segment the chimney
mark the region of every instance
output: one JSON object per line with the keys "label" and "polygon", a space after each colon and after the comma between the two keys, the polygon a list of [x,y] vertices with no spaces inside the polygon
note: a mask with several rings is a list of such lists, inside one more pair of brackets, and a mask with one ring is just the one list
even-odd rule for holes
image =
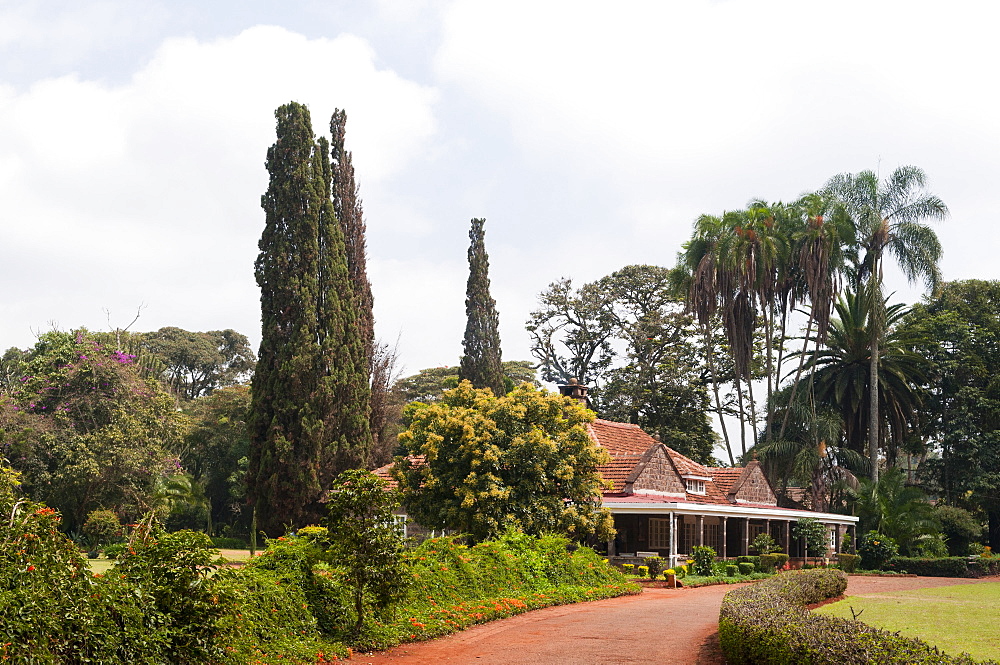
{"label": "chimney", "polygon": [[558,386],[561,395],[573,398],[577,400],[586,408],[591,409],[591,404],[588,395],[589,388],[587,386],[580,384],[578,379],[574,377],[569,379],[568,384]]}

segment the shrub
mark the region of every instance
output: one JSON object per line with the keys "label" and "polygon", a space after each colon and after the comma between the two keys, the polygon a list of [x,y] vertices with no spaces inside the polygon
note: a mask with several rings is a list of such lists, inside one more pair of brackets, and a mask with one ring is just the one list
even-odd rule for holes
{"label": "shrub", "polygon": [[935,507],[932,514],[935,521],[940,525],[941,533],[946,539],[949,554],[953,556],[964,556],[972,553],[969,549],[970,544],[978,541],[983,535],[983,524],[970,512],[961,508],[942,504]]}
{"label": "shrub", "polygon": [[87,537],[89,549],[95,550],[103,546],[115,543],[121,537],[122,526],[119,518],[113,511],[103,509],[90,511],[82,528],[83,534]]}
{"label": "shrub", "polygon": [[940,533],[934,534],[924,534],[916,538],[916,556],[920,558],[941,558],[949,556],[949,549],[946,543],[946,538]]}
{"label": "shrub", "polygon": [[773,553],[772,556],[776,557],[776,568],[781,569],[785,566],[789,559],[789,555],[783,553],[777,552],[779,553]]}
{"label": "shrub", "polygon": [[732,564],[726,564],[726,577],[735,577],[739,572],[738,565]]}
{"label": "shrub", "polygon": [[637,566],[637,573],[639,577],[646,577],[649,572],[649,567],[644,565]]}
{"label": "shrub", "polygon": [[764,554],[760,556],[760,572],[765,573],[774,573],[778,563],[778,559],[777,555],[771,554]]}
{"label": "shrub", "polygon": [[985,556],[969,561],[969,574],[974,577],[980,577],[1000,575],[1000,557]]}
{"label": "shrub", "polygon": [[622,563],[622,572],[627,575],[631,575],[635,570],[635,563]]}
{"label": "shrub", "polygon": [[741,562],[737,564],[738,568],[740,574],[746,576],[753,574],[755,572],[755,568],[753,564],[748,562]]}
{"label": "shrub", "polygon": [[688,565],[680,565],[675,568],[675,572],[677,579],[682,579],[688,575],[689,569]]}
{"label": "shrub", "polygon": [[885,564],[885,570],[910,573],[922,576],[945,577],[969,577],[969,570],[966,557],[923,558],[915,557],[894,557]]}
{"label": "shrub", "polygon": [[244,539],[232,537],[212,537],[211,540],[212,546],[219,549],[247,549],[248,545]]}
{"label": "shrub", "polygon": [[698,575],[710,576],[713,572],[713,565],[716,555],[715,550],[708,546],[694,546],[692,549],[692,556],[694,560],[693,567],[693,574]]}
{"label": "shrub", "polygon": [[773,537],[766,533],[759,533],[754,539],[751,544],[751,548],[756,551],[760,555],[767,555],[779,549]]}
{"label": "shrub", "polygon": [[862,537],[857,553],[861,556],[861,567],[868,570],[877,570],[882,568],[889,560],[898,555],[898,547],[894,540],[875,531],[870,531]]}
{"label": "shrub", "polygon": [[737,557],[737,563],[748,563],[752,565],[755,570],[759,570],[760,566],[760,556],[750,556],[744,555]]}
{"label": "shrub", "polygon": [[800,518],[796,522],[792,529],[792,535],[796,538],[804,539],[806,544],[807,552],[810,556],[819,557],[826,556],[827,550],[827,527],[823,524],[814,518]]}
{"label": "shrub", "polygon": [[648,569],[648,573],[651,580],[656,580],[663,570],[664,560],[660,557],[651,557],[646,559]]}
{"label": "shrub", "polygon": [[839,565],[841,570],[842,570],[846,573],[854,573],[857,569],[858,564],[860,560],[860,556],[859,555],[844,553],[842,552],[837,555]]}
{"label": "shrub", "polygon": [[791,571],[727,593],[720,609],[719,635],[721,647],[727,663],[734,665],[785,665],[795,663],[836,663],[840,665],[864,665],[875,663],[891,665],[945,663],[972,665],[974,661],[965,656],[949,657],[920,640],[906,638],[854,621],[812,613],[805,610],[804,606],[841,595],[847,587],[847,576],[840,570],[816,569],[807,571]]}

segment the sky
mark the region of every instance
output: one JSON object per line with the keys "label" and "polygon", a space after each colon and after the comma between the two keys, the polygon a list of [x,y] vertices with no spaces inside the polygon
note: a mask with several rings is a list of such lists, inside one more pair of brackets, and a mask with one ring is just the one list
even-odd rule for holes
{"label": "sky", "polygon": [[[257,1],[0,0],[0,349],[30,347],[38,334],[54,327],[106,330],[133,324],[133,331],[175,326],[191,330],[236,329],[260,344],[259,293],[252,270],[265,217],[259,203],[267,184],[264,156],[274,137],[274,109],[292,100],[309,105],[316,133],[326,133],[333,109],[347,109],[347,137],[364,203],[378,337],[397,346],[404,374],[458,362],[461,351],[470,218],[485,217],[492,290],[500,316],[505,361],[531,358],[525,322],[545,287],[564,276],[581,285],[631,264],[672,265],[697,215],[740,208],[752,199],[791,200],[839,173],[917,165],[951,210],[951,218],[935,227],[944,247],[944,279],[997,278],[998,229],[990,204],[1000,177],[1000,132],[994,27],[1000,10],[982,2],[845,0],[835,5],[786,0],[587,1],[504,0]],[[887,281],[905,303],[921,296],[896,273]]]}

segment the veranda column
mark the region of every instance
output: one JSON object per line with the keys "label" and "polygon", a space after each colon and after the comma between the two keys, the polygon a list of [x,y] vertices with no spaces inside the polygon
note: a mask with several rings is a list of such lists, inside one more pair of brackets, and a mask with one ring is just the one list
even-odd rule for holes
{"label": "veranda column", "polygon": [[790,535],[791,521],[785,521],[785,529],[784,540],[785,554],[791,556],[790,545]]}
{"label": "veranda column", "polygon": [[749,533],[750,519],[748,516],[745,520],[745,527],[743,533],[743,555],[749,555]]}
{"label": "veranda column", "polygon": [[703,547],[704,543],[704,517],[701,515],[697,515],[698,539],[698,545]]}
{"label": "veranda column", "polygon": [[727,556],[727,525],[728,517],[724,516],[721,519],[722,523],[721,528],[721,535],[722,539],[721,548],[721,555],[724,560]]}
{"label": "veranda column", "polygon": [[675,513],[670,512],[669,515],[669,537],[668,560],[668,568],[673,566],[674,556],[676,554],[676,550],[674,538],[675,524]]}
{"label": "veranda column", "polygon": [[[765,523],[765,533],[769,536],[771,536],[771,520],[766,518]],[[760,554],[760,552],[757,553]]]}
{"label": "veranda column", "polygon": [[608,556],[611,557],[616,556],[617,554],[615,546],[615,542],[614,538],[610,538],[607,542],[607,548]]}

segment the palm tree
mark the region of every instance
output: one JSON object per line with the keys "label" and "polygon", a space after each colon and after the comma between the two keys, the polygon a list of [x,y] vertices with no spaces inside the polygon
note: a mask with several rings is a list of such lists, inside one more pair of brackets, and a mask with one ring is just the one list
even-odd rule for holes
{"label": "palm tree", "polygon": [[931,291],[940,281],[939,263],[942,252],[940,242],[932,229],[922,222],[926,219],[944,219],[948,213],[947,207],[941,199],[924,191],[926,180],[925,172],[914,166],[900,166],[882,183],[873,171],[837,175],[827,183],[825,191],[839,202],[854,221],[860,246],[865,252],[858,269],[858,292],[863,293],[870,306],[870,397],[868,435],[868,448],[873,482],[878,480],[879,414],[878,378],[881,342],[885,333],[882,284],[885,252],[893,256],[910,283],[922,278]]}
{"label": "palm tree", "polygon": [[861,519],[860,525],[863,532],[874,530],[894,539],[904,553],[911,553],[920,536],[936,532],[937,528],[931,515],[932,509],[921,489],[905,485],[905,473],[900,468],[891,468],[882,475],[878,481],[863,479],[856,490],[852,492],[857,512]]}
{"label": "palm tree", "polygon": [[[812,374],[810,390],[818,405],[836,410],[842,417],[844,446],[859,453],[865,453],[865,435],[870,423],[872,355],[870,351],[872,312],[867,299],[848,290],[836,305],[837,318],[831,322],[826,348],[814,353],[806,365]],[[922,355],[913,351],[916,342],[900,324],[908,311],[902,304],[884,305],[880,308],[883,318],[883,334],[877,380],[874,384],[879,405],[877,416],[888,434],[887,459],[893,460],[916,421],[923,402],[923,393],[919,386],[925,384],[928,363]]]}

